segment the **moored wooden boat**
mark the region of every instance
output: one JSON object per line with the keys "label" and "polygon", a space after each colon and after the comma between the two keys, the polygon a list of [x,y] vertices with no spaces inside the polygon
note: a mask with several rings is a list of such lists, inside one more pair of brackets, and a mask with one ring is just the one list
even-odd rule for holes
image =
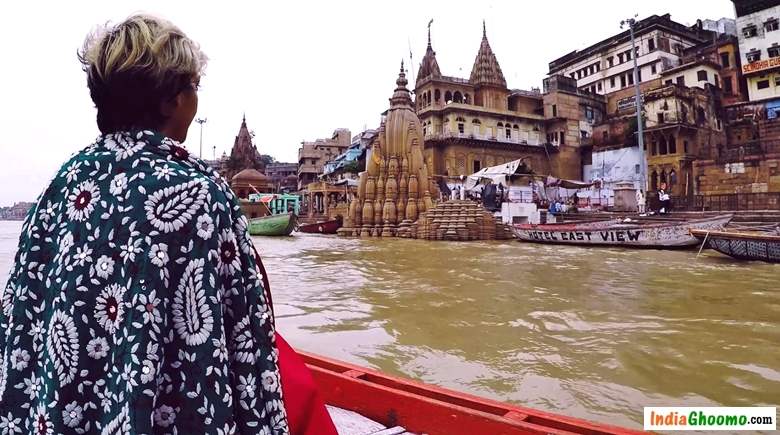
{"label": "moored wooden boat", "polygon": [[297,216],[293,213],[284,213],[282,214],[272,215],[251,219],[249,222],[249,233],[254,236],[286,236],[290,235],[295,227],[297,220]]}
{"label": "moored wooden boat", "polygon": [[706,244],[706,246],[721,253],[737,259],[746,260],[757,260],[769,262],[780,262],[780,235],[776,234],[755,232],[717,231],[700,230],[694,229],[690,233],[699,240]]}
{"label": "moored wooden boat", "polygon": [[300,224],[296,229],[297,231],[305,233],[336,234],[338,229],[341,227],[342,221],[339,219],[334,219],[326,221],[307,224]]}
{"label": "moored wooden boat", "polygon": [[637,434],[641,432],[610,425],[602,424],[508,404],[421,383],[386,375],[380,372],[313,354],[298,351],[311,371],[325,402],[329,405],[355,412],[396,430],[381,433],[408,433],[435,435],[461,435],[570,434],[574,433],[599,434]]}
{"label": "moored wooden boat", "polygon": [[513,226],[513,230],[517,238],[522,241],[559,244],[617,246],[641,248],[669,248],[693,246],[697,244],[697,239],[690,234],[690,229],[698,229],[714,231],[723,229],[731,220],[734,215],[726,214],[706,218],[687,220],[672,220],[666,221],[658,219],[644,220],[620,220],[616,219],[594,222],[551,224],[521,224]]}

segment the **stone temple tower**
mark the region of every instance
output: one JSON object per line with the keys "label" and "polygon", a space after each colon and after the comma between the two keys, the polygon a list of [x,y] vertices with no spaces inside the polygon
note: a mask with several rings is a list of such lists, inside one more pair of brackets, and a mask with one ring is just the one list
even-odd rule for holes
{"label": "stone temple tower", "polygon": [[417,220],[419,213],[433,208],[432,193],[435,188],[429,176],[429,171],[423,156],[423,137],[421,123],[414,110],[402,62],[396,88],[390,100],[390,107],[367,159],[366,171],[360,174],[357,198],[351,202],[348,216],[342,234],[354,236],[377,236],[390,237],[395,236],[399,226],[408,226]]}

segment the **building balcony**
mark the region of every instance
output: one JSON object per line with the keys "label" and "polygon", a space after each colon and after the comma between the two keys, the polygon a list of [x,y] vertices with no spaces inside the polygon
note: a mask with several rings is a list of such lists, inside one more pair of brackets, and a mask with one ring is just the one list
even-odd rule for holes
{"label": "building balcony", "polygon": [[307,173],[312,174],[317,174],[321,173],[323,169],[322,166],[320,166],[309,164],[304,164],[299,166],[298,171],[298,175]]}
{"label": "building balcony", "polygon": [[532,146],[542,146],[545,144],[539,139],[521,139],[515,136],[508,138],[504,135],[496,136],[470,133],[448,132],[442,133],[429,133],[425,135],[425,140],[465,139],[480,140],[485,141]]}

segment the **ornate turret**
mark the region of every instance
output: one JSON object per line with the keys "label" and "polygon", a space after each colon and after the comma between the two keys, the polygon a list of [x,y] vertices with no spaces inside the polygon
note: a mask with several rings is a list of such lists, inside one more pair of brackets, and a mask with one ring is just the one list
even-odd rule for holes
{"label": "ornate turret", "polygon": [[430,21],[428,27],[428,43],[426,51],[419,68],[416,80],[418,84],[424,79],[430,77],[441,77],[441,72],[436,59],[436,52],[432,49],[431,40],[430,25],[433,20]]}
{"label": "ornate turret", "polygon": [[[395,236],[399,225],[410,225],[409,216],[416,220],[418,208],[431,200],[428,171],[422,152],[423,137],[420,122],[414,111],[406,77],[402,62],[394,93],[390,99],[390,108],[369,153],[366,163],[366,171],[361,174],[357,194],[357,205],[350,208],[350,217],[346,220],[352,224],[353,228],[344,228],[342,234],[366,236],[370,235]],[[417,180],[425,180],[418,184]]]}
{"label": "ornate turret", "polygon": [[470,83],[475,86],[494,86],[506,88],[507,84],[496,57],[489,44],[486,34],[486,29],[484,19],[483,22],[483,36],[479,50],[474,62],[470,77]]}

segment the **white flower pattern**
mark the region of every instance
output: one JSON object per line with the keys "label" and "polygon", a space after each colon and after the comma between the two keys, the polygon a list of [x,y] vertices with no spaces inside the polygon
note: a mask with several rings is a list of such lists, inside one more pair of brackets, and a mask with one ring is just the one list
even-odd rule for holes
{"label": "white flower pattern", "polygon": [[[148,130],[107,134],[71,157],[62,167],[23,226],[18,257],[0,296],[0,434],[106,433],[135,435],[155,433],[196,433],[288,435],[289,431],[279,381],[273,326],[240,205],[224,179],[174,141]],[[155,399],[136,402],[141,396]]]}

